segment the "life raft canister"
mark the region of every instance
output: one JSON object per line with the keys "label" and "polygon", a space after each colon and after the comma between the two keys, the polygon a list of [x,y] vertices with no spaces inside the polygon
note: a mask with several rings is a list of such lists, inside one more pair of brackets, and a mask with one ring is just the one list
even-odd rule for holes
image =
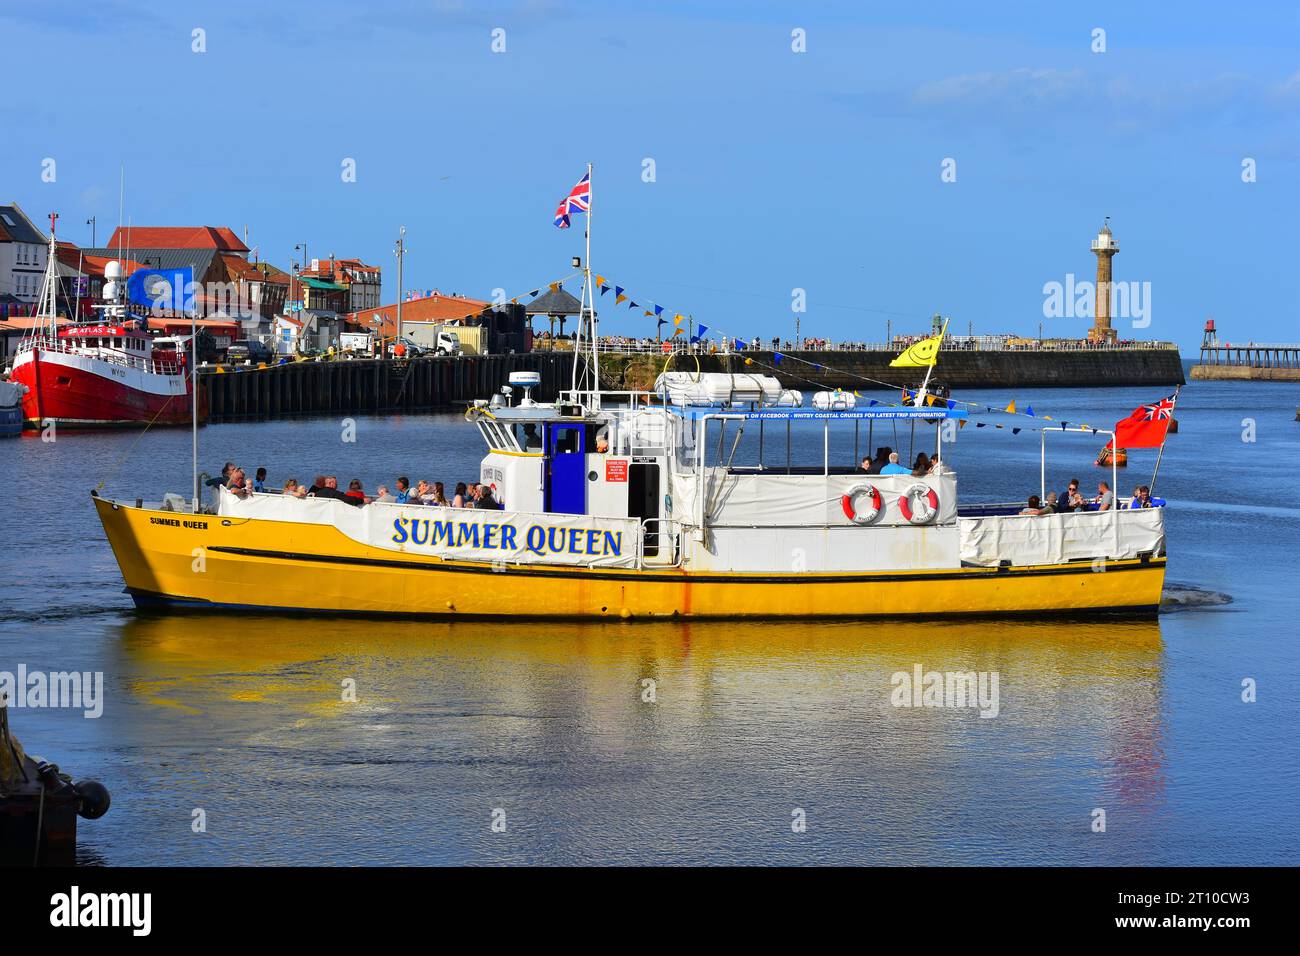
{"label": "life raft canister", "polygon": [[926,524],[936,519],[939,508],[939,500],[934,490],[924,483],[918,483],[909,487],[900,497],[898,501],[899,509],[907,521],[912,524]]}
{"label": "life raft canister", "polygon": [[[869,524],[878,518],[883,510],[884,503],[881,494],[874,485],[857,485],[841,498],[842,509],[846,517],[856,524],[863,525]],[[859,510],[859,504],[865,496],[870,507],[865,510]]]}

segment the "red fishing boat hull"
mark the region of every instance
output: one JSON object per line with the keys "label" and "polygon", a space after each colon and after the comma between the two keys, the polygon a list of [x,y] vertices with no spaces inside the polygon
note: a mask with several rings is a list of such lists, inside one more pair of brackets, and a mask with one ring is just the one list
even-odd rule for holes
{"label": "red fishing boat hull", "polygon": [[[11,378],[29,387],[22,401],[24,423],[27,428],[42,428],[48,421],[79,428],[190,424],[192,420],[191,396],[183,371],[170,375],[127,369],[83,355],[37,349],[17,355]],[[207,418],[207,408],[201,392],[198,412],[200,422]]]}

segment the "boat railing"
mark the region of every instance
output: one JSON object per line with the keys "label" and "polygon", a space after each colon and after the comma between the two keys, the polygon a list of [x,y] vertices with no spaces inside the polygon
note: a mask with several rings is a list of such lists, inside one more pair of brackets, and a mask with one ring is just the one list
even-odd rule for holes
{"label": "boat railing", "polygon": [[[617,391],[599,390],[598,394],[602,402],[623,403],[630,412],[646,406],[657,396],[655,392],[647,390],[621,390]],[[560,392],[557,404],[568,404],[589,405],[593,396],[593,392],[589,390],[565,390]]]}
{"label": "boat railing", "polygon": [[657,517],[647,517],[641,521],[638,537],[637,564],[638,569],[651,568],[680,568],[683,560],[683,549],[681,545],[681,522],[676,519]]}
{"label": "boat railing", "polygon": [[178,364],[164,364],[140,357],[113,351],[90,352],[87,348],[70,346],[65,340],[43,336],[25,338],[19,345],[19,350],[34,349],[51,352],[89,356],[113,365],[140,370],[147,373],[170,376],[184,374]]}

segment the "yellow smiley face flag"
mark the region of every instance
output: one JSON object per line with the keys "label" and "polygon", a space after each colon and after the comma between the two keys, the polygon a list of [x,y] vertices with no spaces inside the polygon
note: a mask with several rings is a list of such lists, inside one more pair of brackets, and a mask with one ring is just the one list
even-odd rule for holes
{"label": "yellow smiley face flag", "polygon": [[937,356],[943,336],[939,335],[912,344],[890,363],[890,367],[917,367],[934,366],[937,362]]}

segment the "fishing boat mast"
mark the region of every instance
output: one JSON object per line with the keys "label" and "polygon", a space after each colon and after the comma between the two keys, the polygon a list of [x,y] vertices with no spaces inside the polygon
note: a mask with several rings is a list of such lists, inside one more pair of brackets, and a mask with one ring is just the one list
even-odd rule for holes
{"label": "fishing boat mast", "polygon": [[56,267],[57,257],[56,234],[56,222],[59,217],[58,213],[52,211],[49,215],[50,221],[50,232],[46,271],[43,278],[38,307],[38,316],[48,320],[41,328],[41,334],[52,344],[57,341],[57,276]]}

